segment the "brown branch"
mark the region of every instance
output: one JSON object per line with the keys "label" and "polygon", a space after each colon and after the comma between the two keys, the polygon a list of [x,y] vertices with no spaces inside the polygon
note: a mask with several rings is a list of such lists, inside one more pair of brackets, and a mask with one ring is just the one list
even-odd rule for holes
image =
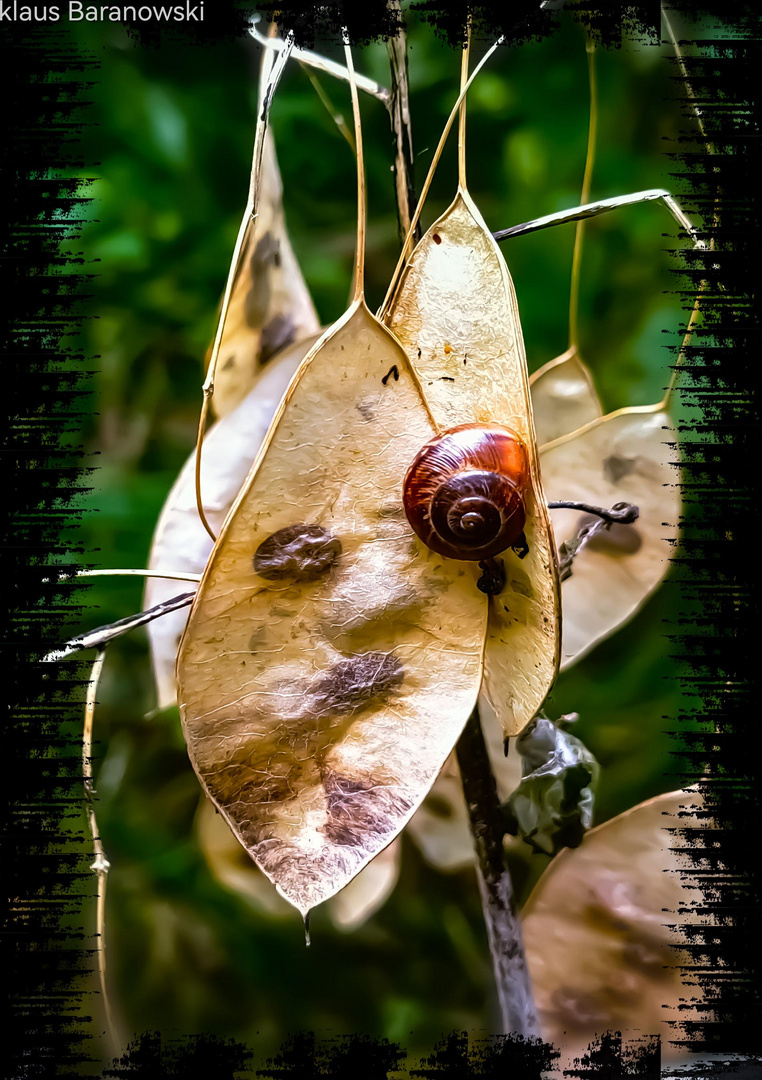
{"label": "brown branch", "polygon": [[110,624],[104,625],[68,641],[61,648],[44,656],[44,661],[57,661],[89,648],[102,648],[115,638],[131,630],[147,623],[163,615],[191,604],[197,593],[193,591],[179,595],[143,611]]}
{"label": "brown branch", "polygon": [[[400,240],[404,242],[418,201],[413,182],[412,173],[414,163],[410,112],[406,36],[400,22],[398,33],[388,39],[387,44],[392,77],[389,101],[387,105],[391,125],[395,138],[395,153],[394,168]],[[401,20],[399,0],[389,0],[389,6]],[[414,242],[419,241],[422,229],[418,224],[414,233]]]}
{"label": "brown branch", "polygon": [[549,501],[547,509],[567,509],[578,510],[598,517],[608,523],[632,524],[639,517],[639,509],[636,505],[622,502],[616,504],[609,509],[582,502],[565,500]]}
{"label": "brown branch", "polygon": [[631,525],[639,518],[639,509],[636,505],[623,502],[616,504],[608,510],[594,505],[581,502],[563,500],[548,502],[548,509],[569,509],[581,511],[598,518],[596,521],[586,521],[579,529],[576,535],[561,544],[559,552],[559,571],[560,581],[564,583],[573,573],[573,561],[585,546],[597,535],[611,529],[612,524]]}
{"label": "brown branch", "polygon": [[503,847],[504,831],[496,785],[476,708],[468,721],[455,748],[469,814],[469,820],[477,851],[479,886],[505,1033],[537,1038],[540,1033],[523,945],[520,921],[516,909],[510,874],[505,862]]}

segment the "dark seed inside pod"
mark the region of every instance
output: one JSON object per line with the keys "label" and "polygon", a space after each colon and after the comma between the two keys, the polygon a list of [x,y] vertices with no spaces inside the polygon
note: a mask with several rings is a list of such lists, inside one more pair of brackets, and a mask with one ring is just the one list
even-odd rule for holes
{"label": "dark seed inside pod", "polygon": [[341,659],[327,670],[310,689],[306,696],[312,716],[316,718],[327,717],[342,713],[349,714],[358,711],[372,702],[385,700],[404,680],[404,668],[395,653],[371,652]]}
{"label": "dark seed inside pod", "polygon": [[327,573],[336,563],[342,551],[340,540],[321,526],[300,523],[280,529],[269,536],[258,546],[253,559],[254,570],[261,576],[269,580],[312,581]]}

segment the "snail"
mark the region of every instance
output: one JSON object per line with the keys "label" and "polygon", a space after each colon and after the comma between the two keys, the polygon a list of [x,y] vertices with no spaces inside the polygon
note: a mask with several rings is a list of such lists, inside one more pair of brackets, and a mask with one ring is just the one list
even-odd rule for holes
{"label": "snail", "polygon": [[515,432],[499,424],[461,424],[433,438],[422,447],[408,470],[404,481],[403,500],[408,521],[419,538],[436,553],[454,559],[480,561],[487,560],[512,547],[522,558],[528,551],[523,532],[526,517],[525,496],[531,489],[529,458],[523,442]]}

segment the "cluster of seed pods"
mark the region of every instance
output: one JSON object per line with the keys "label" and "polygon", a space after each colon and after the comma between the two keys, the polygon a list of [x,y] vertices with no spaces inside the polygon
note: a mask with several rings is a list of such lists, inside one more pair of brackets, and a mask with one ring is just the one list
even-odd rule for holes
{"label": "cluster of seed pods", "polygon": [[508,736],[517,735],[537,714],[556,676],[560,657],[560,596],[557,553],[542,486],[526,362],[514,288],[502,254],[466,189],[464,120],[461,119],[459,189],[451,205],[403,259],[378,316],[370,312],[363,297],[364,197],[361,137],[357,127],[360,204],[354,297],[348,312],[309,347],[280,404],[260,451],[214,545],[180,646],[177,665],[178,701],[191,759],[205,789],[245,848],[282,895],[304,914],[339,891],[400,833],[430,790],[478,701]]}
{"label": "cluster of seed pods", "polygon": [[[339,890],[399,833],[431,787],[482,691],[508,734],[515,734],[536,714],[552,682],[558,665],[558,581],[553,540],[540,484],[525,357],[513,286],[501,253],[467,194],[462,154],[460,184],[454,203],[417,245],[378,318],[369,311],[363,298],[364,214],[360,209],[354,301],[345,315],[309,350],[284,398],[260,453],[211,553],[178,657],[179,703],[191,759],[206,789],[246,848],[283,895],[304,913]],[[503,554],[504,586],[493,596],[479,589],[479,563]],[[361,144],[358,138],[358,176],[361,209],[364,199]]]}

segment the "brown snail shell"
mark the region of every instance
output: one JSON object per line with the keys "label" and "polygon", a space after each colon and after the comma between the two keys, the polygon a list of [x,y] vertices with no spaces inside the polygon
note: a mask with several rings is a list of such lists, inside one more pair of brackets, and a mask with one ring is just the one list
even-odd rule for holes
{"label": "brown snail shell", "polygon": [[525,445],[516,433],[498,424],[467,424],[449,429],[426,443],[416,456],[405,477],[403,492],[404,507],[409,522],[420,539],[437,554],[460,560],[484,560],[520,543],[526,518],[524,497],[530,485],[529,462]]}

